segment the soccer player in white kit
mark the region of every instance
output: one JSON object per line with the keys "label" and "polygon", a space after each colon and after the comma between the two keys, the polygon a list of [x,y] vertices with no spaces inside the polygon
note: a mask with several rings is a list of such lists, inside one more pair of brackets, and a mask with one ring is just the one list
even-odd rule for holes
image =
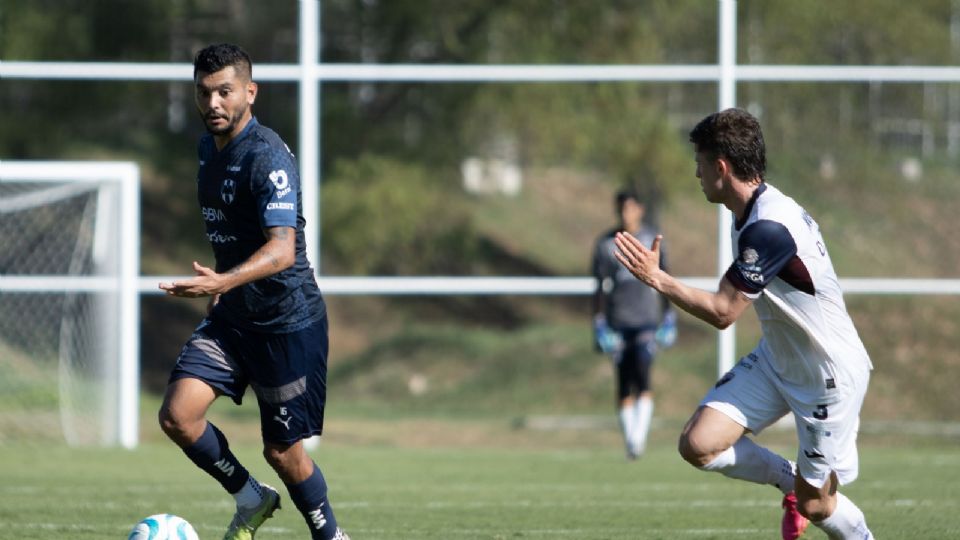
{"label": "soccer player in white kit", "polygon": [[[783,492],[785,513],[781,526],[783,539],[797,539],[811,522],[833,539],[873,539],[861,509],[836,489],[858,477],[858,459],[856,445],[860,411],[873,365],[845,308],[841,290],[817,223],[793,200],[765,182],[765,145],[758,120],[742,109],[728,109],[705,117],[690,133],[697,164],[696,174],[708,201],[723,205],[735,214],[731,233],[735,259],[714,292],[688,287],[659,268],[659,237],[649,249],[629,235],[617,235],[618,260],[642,281],[666,296],[674,305],[721,329],[730,326],[752,303],[762,326],[762,338],[756,347],[718,381],[683,428],[678,450],[685,460],[702,470],[719,472],[732,478],[775,486]],[[799,446],[796,464],[756,444],[746,433],[756,434],[791,411],[794,415]]]}

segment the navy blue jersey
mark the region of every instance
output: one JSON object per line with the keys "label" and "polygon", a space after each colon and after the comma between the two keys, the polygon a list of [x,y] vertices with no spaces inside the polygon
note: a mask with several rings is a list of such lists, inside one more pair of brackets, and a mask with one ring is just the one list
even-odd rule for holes
{"label": "navy blue jersey", "polygon": [[247,329],[266,332],[291,332],[305,327],[325,316],[325,305],[306,255],[300,184],[295,157],[277,134],[252,118],[242,132],[218,152],[212,134],[203,135],[199,143],[198,198],[208,237],[214,252],[217,273],[225,272],[247,260],[267,242],[264,230],[274,227],[290,227],[296,230],[296,257],[293,266],[269,277],[246,284],[224,293],[212,314]]}

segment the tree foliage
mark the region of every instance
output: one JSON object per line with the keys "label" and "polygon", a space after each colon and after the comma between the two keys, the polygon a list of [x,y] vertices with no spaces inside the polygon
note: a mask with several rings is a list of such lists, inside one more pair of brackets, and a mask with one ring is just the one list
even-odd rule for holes
{"label": "tree foliage", "polygon": [[[690,176],[686,131],[698,119],[716,108],[716,86],[705,83],[424,83],[420,82],[325,82],[321,92],[322,128],[323,207],[340,231],[324,233],[324,249],[354,271],[424,272],[428,268],[451,272],[463,267],[455,257],[415,257],[409,264],[369,261],[347,242],[337,241],[350,217],[332,203],[359,212],[377,208],[374,200],[389,201],[398,209],[377,217],[384,229],[404,233],[403,241],[440,241],[451,229],[472,235],[469,216],[435,209],[436,199],[454,207],[466,197],[457,178],[461,161],[469,157],[506,159],[525,169],[553,167],[590,171],[610,184],[632,183],[656,203],[678,194],[677,176]],[[530,0],[518,3],[505,0],[323,0],[321,54],[324,62],[451,64],[603,64],[714,63],[717,56],[717,4],[695,0]],[[0,158],[122,157],[136,159],[154,176],[145,187],[146,216],[181,215],[168,209],[192,208],[193,195],[187,187],[195,169],[193,144],[201,128],[194,116],[189,82],[57,81],[10,80],[0,82]],[[232,40],[246,47],[257,64],[297,61],[297,3],[231,0],[1,0],[0,5],[0,60],[99,60],[189,62],[201,45]],[[824,181],[811,172],[827,158],[847,172],[850,182],[875,183],[884,161],[913,151],[915,136],[888,127],[915,120],[929,122],[934,144],[951,137],[948,122],[960,122],[960,108],[956,85],[742,83],[738,88],[738,102],[760,115],[771,147],[778,150],[777,166],[793,168],[799,186],[821,189]],[[739,63],[956,64],[960,59],[960,5],[948,0],[882,0],[777,2],[742,0],[738,3]],[[263,83],[255,112],[298,151],[295,84]],[[187,230],[198,224],[178,219],[175,225],[156,228],[157,245],[165,245],[166,234],[200,238]],[[383,235],[363,239],[374,253],[397,248]],[[429,223],[408,209],[432,212]],[[354,188],[370,200],[348,196]]]}
{"label": "tree foliage", "polygon": [[373,155],[366,155],[358,160],[345,160],[337,163],[322,198],[322,222],[326,246],[334,258],[332,264],[338,271],[359,275],[402,275],[420,272],[439,273],[469,270],[477,250],[477,243],[462,201],[451,198],[431,180],[423,167]]}

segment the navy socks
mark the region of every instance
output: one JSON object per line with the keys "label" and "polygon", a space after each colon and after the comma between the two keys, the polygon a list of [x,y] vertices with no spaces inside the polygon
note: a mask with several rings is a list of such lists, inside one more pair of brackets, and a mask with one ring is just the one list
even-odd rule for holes
{"label": "navy socks", "polygon": [[311,531],[311,538],[315,540],[330,540],[336,538],[337,530],[337,523],[327,497],[327,484],[318,466],[314,463],[314,470],[311,476],[299,484],[286,485],[291,498],[298,509],[304,517]]}
{"label": "navy socks", "polygon": [[239,462],[229,449],[229,445],[224,435],[212,423],[208,422],[205,431],[193,445],[183,450],[190,460],[213,477],[231,494],[238,492],[245,484],[249,477],[249,473]]}

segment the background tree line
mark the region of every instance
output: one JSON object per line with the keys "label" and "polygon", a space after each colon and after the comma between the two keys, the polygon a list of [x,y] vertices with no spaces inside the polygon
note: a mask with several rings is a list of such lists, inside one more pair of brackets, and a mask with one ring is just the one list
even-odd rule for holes
{"label": "background tree line", "polygon": [[[675,270],[682,275],[709,275],[715,270],[715,210],[701,201],[686,135],[693,123],[716,108],[717,88],[709,83],[471,83],[337,82],[322,84],[322,273],[329,275],[585,275],[591,238],[612,221],[608,197],[614,188],[629,183],[642,191],[672,242]],[[737,86],[738,103],[762,118],[769,151],[770,180],[802,201],[825,229],[840,276],[955,277],[960,263],[960,232],[952,216],[960,187],[954,176],[960,156],[960,88],[957,84],[745,82]],[[717,57],[717,3],[694,0],[513,0],[322,0],[320,54],[324,62],[459,64],[714,64]],[[0,80],[0,159],[132,159],[142,167],[144,274],[184,274],[189,260],[210,258],[193,190],[196,139],[201,133],[190,82]],[[237,0],[0,0],[0,60],[190,62],[196,50],[212,42],[233,41],[247,48],[256,64],[297,62],[298,3]],[[960,2],[953,0],[884,0],[776,2],[738,1],[738,62],[745,64],[956,65],[960,59]],[[399,313],[390,333],[407,317],[487,323],[512,328],[558,315],[538,302],[505,298],[381,301]],[[254,113],[298,151],[297,87],[291,83],[263,83]],[[519,195],[477,195],[463,189],[462,166],[469,157],[505,160],[523,173]],[[144,350],[167,361],[193,319],[168,303],[144,299],[144,324],[168,332],[151,338],[169,345]],[[949,301],[927,316],[924,334],[931,359],[950,349],[952,328],[941,310],[957,310]],[[344,327],[368,328],[371,318],[390,321],[390,315],[361,301],[339,304]],[[371,333],[356,350],[366,358],[390,348]],[[878,348],[897,346],[885,320],[874,328]],[[915,348],[896,356],[904,371],[914,368]],[[564,309],[573,319],[586,313],[579,300],[569,300]],[[907,311],[886,307],[878,311],[893,318]],[[168,328],[157,321],[185,320]],[[395,338],[403,350],[411,341]]]}

